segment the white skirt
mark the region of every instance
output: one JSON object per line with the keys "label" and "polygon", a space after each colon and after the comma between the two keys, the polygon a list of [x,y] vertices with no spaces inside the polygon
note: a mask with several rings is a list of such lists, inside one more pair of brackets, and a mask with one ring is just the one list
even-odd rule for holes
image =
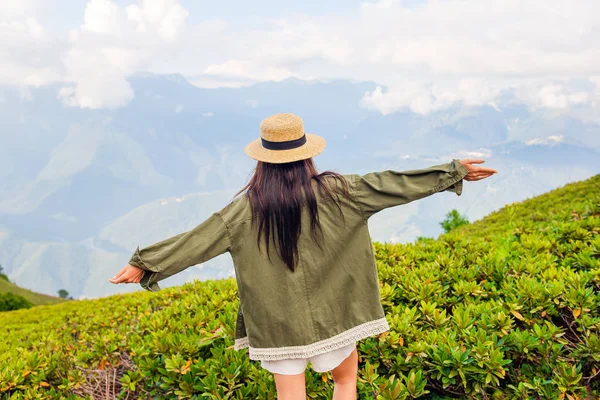
{"label": "white skirt", "polygon": [[274,373],[286,375],[295,375],[304,372],[309,361],[311,362],[311,366],[314,371],[322,373],[327,372],[337,367],[347,358],[348,358],[356,346],[356,342],[332,351],[307,358],[292,359],[288,359],[272,361],[261,360],[261,366],[271,372]]}

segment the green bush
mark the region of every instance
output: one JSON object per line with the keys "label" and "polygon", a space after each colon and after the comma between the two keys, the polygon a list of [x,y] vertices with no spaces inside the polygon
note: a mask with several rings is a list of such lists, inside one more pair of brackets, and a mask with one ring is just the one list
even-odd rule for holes
{"label": "green bush", "polygon": [[464,225],[468,224],[469,222],[467,218],[459,214],[457,210],[454,209],[446,214],[446,218],[439,224],[444,230],[445,233],[447,233],[454,229]]}
{"label": "green bush", "polygon": [[[359,341],[359,399],[456,398],[489,399],[589,399],[600,397],[600,174],[585,181],[573,183],[520,203],[510,204],[480,220],[457,228],[435,239],[425,238],[411,244],[373,243],[380,280],[381,299],[391,331]],[[83,301],[75,301],[0,314],[0,325],[4,330],[0,344],[0,395],[7,399],[44,398],[79,398],[202,399],[276,399],[276,390],[272,375],[248,357],[247,350],[232,350],[238,300],[235,278],[191,283],[154,293],[142,292]],[[332,398],[333,384],[330,374],[318,374],[307,368],[307,397],[317,399]]]}
{"label": "green bush", "polygon": [[5,311],[19,310],[20,309],[33,307],[31,306],[34,305],[24,298],[20,296],[16,295],[12,293],[0,293],[0,312]]}

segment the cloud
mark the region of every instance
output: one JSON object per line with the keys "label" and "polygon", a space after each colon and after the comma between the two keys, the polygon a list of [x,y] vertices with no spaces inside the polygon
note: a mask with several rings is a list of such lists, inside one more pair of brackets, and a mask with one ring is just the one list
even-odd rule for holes
{"label": "cloud", "polygon": [[[196,85],[204,87],[241,87],[257,82],[297,77],[303,79],[342,79],[375,81],[382,86],[365,95],[361,102],[366,107],[386,113],[408,110],[425,114],[457,105],[500,107],[503,96],[510,94],[514,100],[535,108],[566,110],[572,107],[600,107],[598,72],[600,68],[600,47],[596,45],[600,32],[595,16],[600,15],[600,3],[596,0],[507,0],[500,2],[457,0],[410,2],[387,0],[363,2],[358,8],[341,10],[339,14],[307,15],[299,13],[270,18],[258,16],[232,22],[201,15],[193,24],[188,23],[189,12],[176,0],[132,0],[124,5],[112,0],[91,0],[87,2],[81,25],[62,35],[50,34],[37,10],[42,0],[6,0],[8,5],[0,13],[0,82],[39,85],[59,80],[72,82],[61,89],[59,96],[67,105],[95,108],[123,106],[135,95],[127,82],[128,75],[140,70],[162,73],[181,73]],[[572,82],[587,80],[586,88]]]}
{"label": "cloud", "polygon": [[356,12],[342,16],[312,16],[299,14],[276,19],[264,19],[257,29],[254,23],[251,30],[227,25],[219,35],[220,58],[225,61],[211,63],[198,80],[218,82],[212,85],[239,86],[250,81],[277,80],[284,76],[373,80],[385,86],[365,95],[361,102],[366,107],[385,113],[390,113],[405,109],[424,114],[456,105],[498,107],[501,96],[508,94],[532,108],[546,107],[560,109],[583,105],[595,106],[593,89],[575,90],[569,86],[571,81],[586,78],[600,70],[600,48],[594,45],[600,34],[600,24],[595,23],[594,15],[600,15],[600,2],[587,0],[574,3],[566,0],[532,1],[509,0],[499,3],[465,0],[429,1],[411,7],[400,1],[385,0],[377,2],[363,2]]}
{"label": "cloud", "polygon": [[392,84],[385,92],[381,86],[370,92],[366,92],[361,101],[361,105],[366,108],[376,110],[384,115],[403,110],[408,110],[423,115],[454,106],[490,106],[498,110],[507,105],[520,104],[526,105],[531,110],[536,110],[544,108],[558,110],[569,110],[574,107],[597,107],[600,90],[592,85],[581,85],[577,80],[559,80],[547,78],[531,80],[500,80],[486,79],[440,80],[435,83],[416,80]]}
{"label": "cloud", "polygon": [[177,1],[163,0],[144,0],[142,6],[136,5],[131,5],[126,8],[126,12],[129,20],[136,22],[136,31],[144,33],[150,31],[154,31],[162,38],[166,40],[171,40],[176,39],[189,14]]}
{"label": "cloud", "polygon": [[536,138],[526,141],[526,145],[547,145],[552,146],[562,142],[564,138],[563,137],[562,135],[552,135],[547,137],[541,138]]}
{"label": "cloud", "polygon": [[526,86],[518,89],[516,95],[522,102],[529,105],[533,109],[545,108],[556,109],[566,109],[573,106],[589,104],[592,99],[592,91],[576,90],[559,84],[551,83],[537,88],[533,88]]}
{"label": "cloud", "polygon": [[433,74],[512,74],[520,76],[527,74],[587,74],[597,70],[600,65],[600,49],[593,45],[600,29],[594,21],[600,12],[600,4],[594,0],[573,2],[564,0],[531,1],[509,0],[498,2],[489,2],[473,0],[451,0],[447,1],[430,1],[418,7],[405,7],[400,1],[384,1],[376,3],[363,3],[359,20],[365,29],[360,31],[373,46],[364,50],[371,62],[390,64],[405,68],[418,68]]}
{"label": "cloud", "polygon": [[183,29],[188,12],[175,0],[145,0],[139,4],[133,4],[123,8],[110,0],[90,0],[86,6],[83,25],[70,32],[70,47],[64,61],[67,72],[67,79],[75,84],[61,88],[57,97],[66,105],[87,108],[114,108],[126,105],[135,95],[126,78],[136,71],[146,69],[153,57],[176,39]]}
{"label": "cloud", "polygon": [[385,114],[405,109],[424,114],[459,104],[470,106],[487,105],[497,107],[501,96],[508,93],[514,95],[513,100],[533,108],[567,109],[572,106],[590,105],[595,107],[593,90],[590,86],[583,90],[570,87],[570,81],[585,77],[600,69],[600,47],[593,45],[600,34],[600,26],[594,22],[594,15],[600,14],[600,3],[592,1],[569,2],[560,0],[526,2],[511,0],[501,2],[451,1],[431,1],[416,7],[405,7],[399,1],[385,1],[362,4],[360,18],[365,36],[363,40],[372,44],[371,48],[364,47],[362,55],[370,64],[379,66],[389,88],[385,93],[380,87],[364,96],[361,104]]}
{"label": "cloud", "polygon": [[58,90],[57,96],[65,105],[86,108],[112,108],[124,106],[133,98],[134,93],[127,80],[128,76],[140,70],[146,70],[153,59],[166,52],[178,39],[184,29],[188,12],[175,0],[145,0],[122,7],[111,0],[91,0],[86,4],[82,25],[67,31],[63,38],[59,35],[51,36],[39,20],[41,16],[36,14],[48,2],[31,0],[18,1],[10,0],[7,5],[3,4],[0,13],[0,84],[22,84],[39,86],[56,82],[69,82]]}
{"label": "cloud", "polygon": [[482,79],[471,80],[465,79],[457,81],[443,81],[436,84],[420,81],[405,81],[393,84],[385,93],[380,85],[373,92],[367,92],[361,100],[361,105],[367,108],[377,110],[386,115],[404,109],[408,109],[414,113],[425,114],[450,107],[456,104],[462,104],[470,106],[488,105],[498,109],[495,99],[500,95],[501,90]]}
{"label": "cloud", "polygon": [[37,10],[34,1],[20,1],[6,0],[0,8],[0,84],[14,84],[40,86],[57,80],[61,75],[61,69],[59,56],[60,50],[57,41],[48,36],[44,27],[33,12]]}
{"label": "cloud", "polygon": [[233,78],[238,79],[240,78],[253,81],[267,81],[265,80],[279,81],[292,76],[289,70],[285,68],[280,68],[268,67],[262,68],[258,65],[254,65],[251,61],[234,60],[230,60],[222,64],[209,65],[204,71],[204,75],[221,77],[222,78]]}
{"label": "cloud", "polygon": [[32,0],[3,0],[2,5],[0,8],[0,20],[5,20],[22,17],[26,16],[30,14],[35,11],[36,5],[36,1]]}

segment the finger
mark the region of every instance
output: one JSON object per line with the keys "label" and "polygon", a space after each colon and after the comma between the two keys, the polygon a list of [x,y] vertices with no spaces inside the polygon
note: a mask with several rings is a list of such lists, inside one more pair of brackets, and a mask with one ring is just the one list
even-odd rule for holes
{"label": "finger", "polygon": [[485,160],[481,159],[465,159],[461,161],[463,161],[469,164],[479,164],[485,162]]}
{"label": "finger", "polygon": [[465,180],[470,181],[479,180],[487,177],[492,175],[492,174],[485,172],[475,172],[471,174],[470,174],[463,179],[467,179]]}
{"label": "finger", "polygon": [[483,167],[474,167],[473,172],[478,173],[483,173],[481,172],[488,173],[492,173],[497,172],[497,171],[491,168]]}
{"label": "finger", "polygon": [[115,284],[119,284],[124,282],[124,279],[122,275],[121,277],[117,278],[114,278],[110,281]]}
{"label": "finger", "polygon": [[489,174],[484,174],[486,175],[480,175],[475,177],[473,180],[481,180],[486,178],[490,176]]}
{"label": "finger", "polygon": [[123,271],[120,271],[120,272],[108,280],[112,283],[118,283],[118,280],[122,277],[123,273]]}
{"label": "finger", "polygon": [[127,266],[123,267],[113,278],[114,279],[118,278],[124,274],[129,268],[128,264]]}
{"label": "finger", "polygon": [[129,282],[132,276],[132,271],[128,269],[128,271],[127,271],[118,278],[117,278],[115,283],[120,283]]}

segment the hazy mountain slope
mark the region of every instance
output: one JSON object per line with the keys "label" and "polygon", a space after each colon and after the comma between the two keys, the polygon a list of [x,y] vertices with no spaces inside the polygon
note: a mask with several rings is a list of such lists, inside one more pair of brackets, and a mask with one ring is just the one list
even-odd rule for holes
{"label": "hazy mountain slope", "polygon": [[[201,201],[203,195],[240,189],[256,164],[243,153],[244,144],[258,137],[260,120],[273,112],[294,112],[304,118],[306,131],[323,135],[328,142],[325,151],[314,160],[320,170],[330,169],[343,173],[362,173],[385,169],[407,170],[447,162],[452,158],[482,158],[501,173],[479,184],[466,183],[463,197],[433,196],[415,204],[383,211],[370,222],[374,239],[410,241],[421,235],[434,236],[442,232],[438,224],[453,206],[473,220],[510,203],[598,173],[600,125],[583,122],[561,114],[533,111],[504,100],[497,107],[456,107],[424,115],[401,111],[387,115],[360,107],[362,97],[378,85],[373,82],[317,82],[292,79],[240,88],[199,89],[178,75],[136,74],[129,79],[136,96],[128,106],[112,110],[93,110],[64,107],[55,96],[60,85],[36,88],[0,86],[0,239],[0,260],[10,278],[24,287],[50,294],[63,287],[76,295],[96,296],[116,289],[105,285],[104,276],[128,260],[132,245],[145,245],[184,228],[226,199]],[[166,199],[199,196],[197,200],[158,207]],[[212,269],[205,265],[203,275],[219,274],[222,260]]]}
{"label": "hazy mountain slope", "polygon": [[12,293],[16,295],[20,296],[26,299],[30,302],[35,305],[60,303],[65,300],[58,297],[50,296],[30,291],[26,289],[21,288],[14,284],[5,280],[0,278],[0,293]]}

